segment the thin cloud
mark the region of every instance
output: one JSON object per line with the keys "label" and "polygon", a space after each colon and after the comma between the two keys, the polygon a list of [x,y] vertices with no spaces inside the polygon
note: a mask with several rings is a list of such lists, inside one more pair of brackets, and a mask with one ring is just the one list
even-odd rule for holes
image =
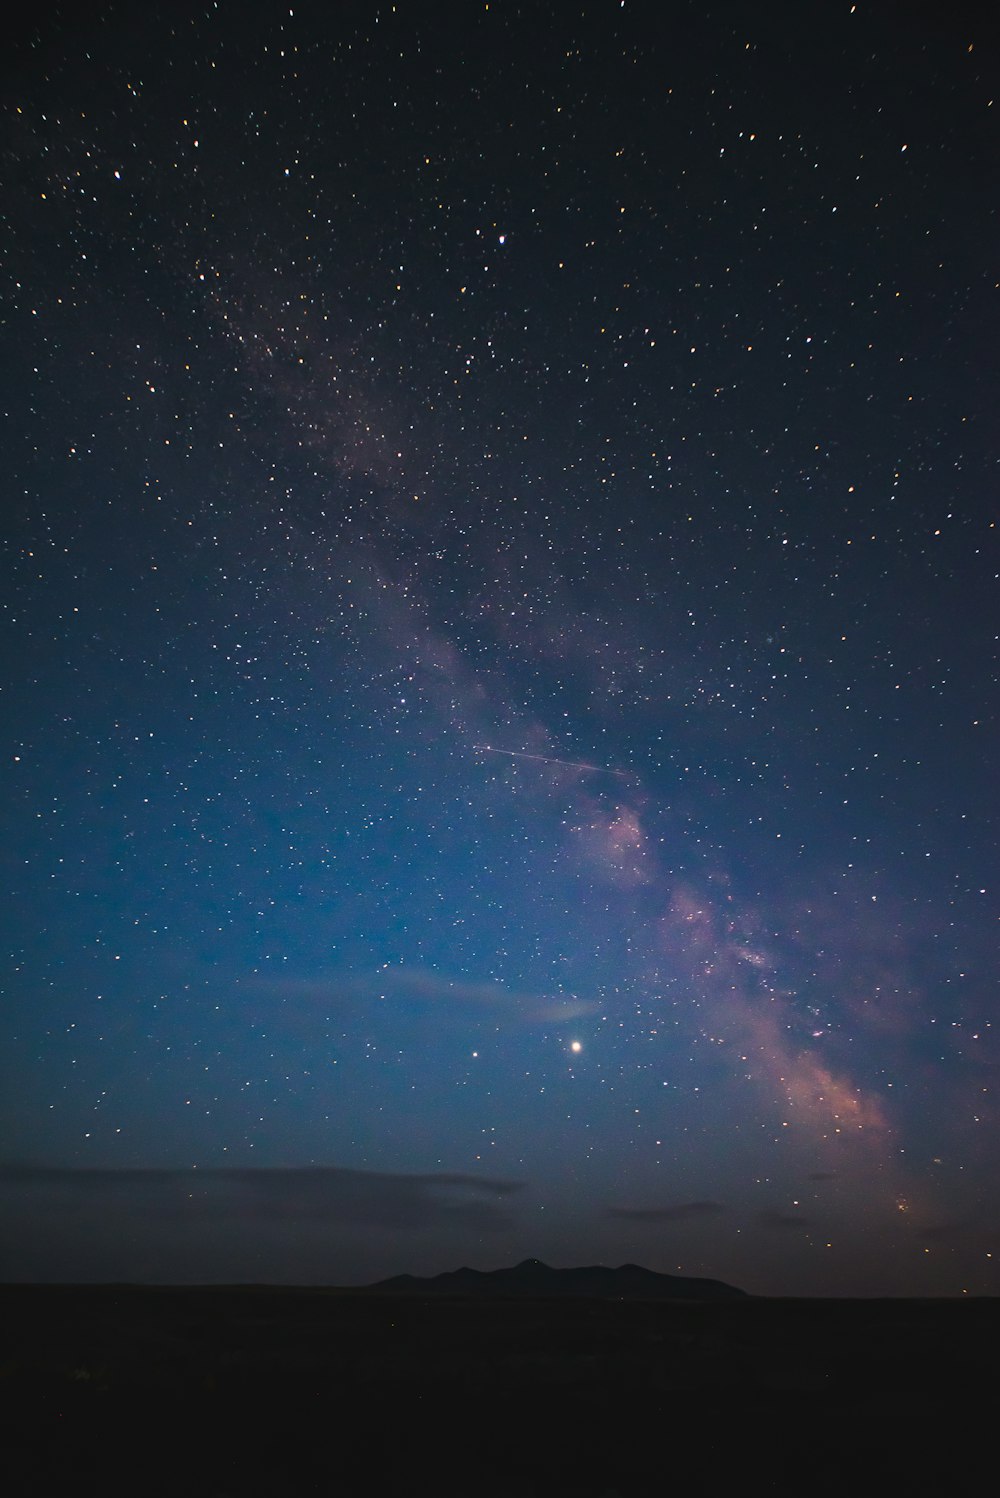
{"label": "thin cloud", "polygon": [[811,1219],[800,1214],[785,1213],[775,1210],[764,1210],[757,1214],[756,1220],[758,1224],[768,1230],[784,1233],[788,1232],[812,1230],[813,1225]]}
{"label": "thin cloud", "polygon": [[612,1219],[651,1225],[672,1225],[715,1218],[726,1213],[727,1209],[722,1203],[706,1200],[683,1203],[663,1207],[645,1208],[614,1207],[606,1209],[605,1216]]}
{"label": "thin cloud", "polygon": [[523,1189],[523,1183],[457,1173],[405,1175],[325,1167],[255,1169],[234,1167],[202,1169],[72,1169],[11,1166],[0,1169],[0,1188],[24,1198],[30,1192],[42,1206],[54,1209],[98,1205],[103,1202],[134,1205],[161,1215],[264,1222],[277,1221],[366,1226],[394,1230],[415,1230],[447,1224],[488,1231],[509,1226],[509,1215],[501,1205]]}
{"label": "thin cloud", "polygon": [[550,1023],[570,1020],[594,1013],[601,1007],[596,1001],[583,999],[570,995],[565,997],[539,994],[510,989],[495,982],[469,981],[419,969],[402,968],[386,975],[389,985],[395,992],[407,996],[471,1007],[492,1008],[511,1014],[523,1023]]}
{"label": "thin cloud", "polygon": [[918,1230],[919,1238],[927,1243],[942,1244],[959,1244],[968,1241],[971,1235],[977,1231],[982,1231],[982,1225],[970,1219],[944,1221],[930,1224]]}
{"label": "thin cloud", "polygon": [[482,1011],[525,1025],[565,1022],[596,1013],[601,1007],[598,1001],[571,995],[561,996],[513,989],[495,982],[455,977],[435,971],[414,967],[394,967],[374,973],[338,972],[325,977],[301,978],[289,975],[266,977],[255,975],[244,981],[244,986],[272,1001],[279,999],[329,1007],[333,1002],[365,1002],[391,993],[394,998],[467,1012]]}

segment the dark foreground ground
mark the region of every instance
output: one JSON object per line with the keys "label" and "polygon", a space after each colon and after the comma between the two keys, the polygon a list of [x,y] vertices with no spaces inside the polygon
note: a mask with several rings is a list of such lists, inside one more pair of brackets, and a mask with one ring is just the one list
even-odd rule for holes
{"label": "dark foreground ground", "polygon": [[754,1300],[718,1305],[579,1300],[521,1301],[386,1297],[324,1290],[0,1287],[0,1407],[4,1424],[0,1489],[5,1495],[167,1495],[178,1498],[269,1495],[461,1494],[531,1498],[547,1495],[833,1494],[972,1493],[993,1486],[994,1442],[1000,1423],[1000,1300],[870,1302]]}

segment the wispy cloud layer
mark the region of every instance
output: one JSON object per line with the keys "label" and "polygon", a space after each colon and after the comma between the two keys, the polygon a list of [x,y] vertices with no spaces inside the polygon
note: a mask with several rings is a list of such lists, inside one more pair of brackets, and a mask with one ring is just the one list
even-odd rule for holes
{"label": "wispy cloud layer", "polygon": [[263,1222],[272,1221],[322,1223],[332,1226],[353,1224],[396,1230],[415,1230],[455,1223],[477,1231],[503,1227],[508,1219],[503,1204],[523,1190],[523,1183],[458,1173],[408,1175],[323,1167],[257,1169],[243,1168],[178,1169],[70,1169],[10,1166],[0,1170],[0,1193],[22,1206],[35,1204],[48,1211],[126,1203],[161,1215]]}
{"label": "wispy cloud layer", "polygon": [[728,1209],[719,1202],[706,1200],[688,1202],[659,1207],[638,1208],[618,1207],[609,1207],[605,1215],[611,1219],[652,1226],[666,1226],[709,1221],[725,1215]]}

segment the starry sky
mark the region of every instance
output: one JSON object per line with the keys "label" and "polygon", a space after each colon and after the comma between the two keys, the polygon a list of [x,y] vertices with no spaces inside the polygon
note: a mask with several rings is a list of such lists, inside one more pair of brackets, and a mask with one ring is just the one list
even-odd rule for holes
{"label": "starry sky", "polygon": [[979,7],[848,3],[241,3],[30,6],[3,67],[3,745],[0,1275],[12,1279],[364,1283],[394,1272],[625,1261],[791,1295],[997,1293],[998,1238],[997,461],[998,38]]}

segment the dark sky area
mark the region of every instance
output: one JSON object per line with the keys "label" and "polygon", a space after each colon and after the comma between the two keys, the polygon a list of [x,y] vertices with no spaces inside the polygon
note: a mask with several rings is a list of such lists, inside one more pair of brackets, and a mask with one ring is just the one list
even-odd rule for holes
{"label": "dark sky area", "polygon": [[789,1294],[983,1294],[1000,1290],[997,763],[1000,50],[985,7],[832,3],[215,3],[28,6],[3,60],[3,738],[0,1278],[363,1283],[395,1272],[624,1261]]}

